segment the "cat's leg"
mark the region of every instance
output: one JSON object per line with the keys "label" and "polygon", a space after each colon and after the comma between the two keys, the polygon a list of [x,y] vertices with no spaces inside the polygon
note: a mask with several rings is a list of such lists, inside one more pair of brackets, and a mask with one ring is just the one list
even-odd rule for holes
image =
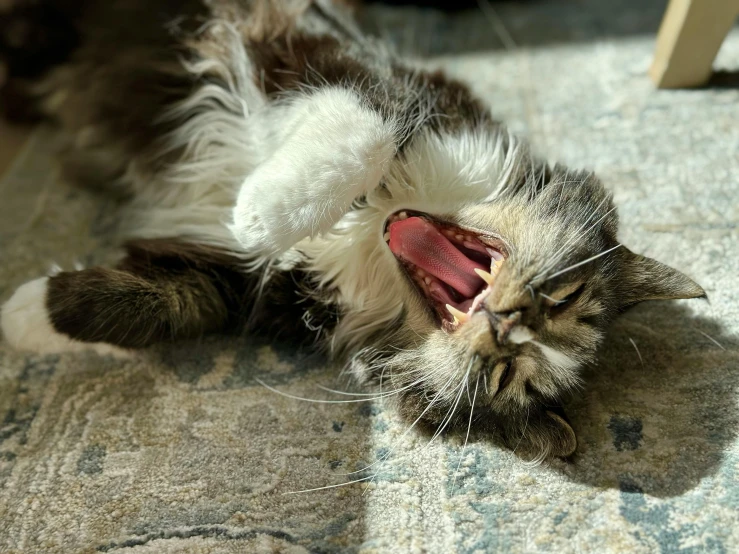
{"label": "cat's leg", "polygon": [[96,267],[79,271],[64,272],[32,281],[20,287],[1,309],[0,322],[5,340],[16,348],[41,352],[80,350],[93,346],[97,351],[110,352],[110,345],[125,348],[140,348],[159,342],[196,337],[205,333],[223,330],[240,319],[250,288],[238,258],[209,247],[172,240],[157,239],[137,241],[127,246],[127,255],[115,269]]}
{"label": "cat's leg", "polygon": [[330,87],[294,100],[285,111],[285,116],[270,123],[284,127],[274,132],[284,138],[271,155],[252,172],[242,184],[233,216],[232,232],[246,250],[256,255],[269,256],[283,252],[307,236],[314,236],[331,228],[348,211],[354,199],[379,185],[385,167],[396,153],[396,129],[392,122],[364,104],[358,94],[348,89]]}

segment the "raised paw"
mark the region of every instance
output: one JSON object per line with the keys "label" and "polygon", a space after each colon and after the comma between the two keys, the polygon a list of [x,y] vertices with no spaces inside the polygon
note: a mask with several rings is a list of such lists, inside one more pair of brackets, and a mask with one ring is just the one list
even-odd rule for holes
{"label": "raised paw", "polygon": [[357,197],[378,185],[387,164],[395,154],[394,128],[377,113],[362,105],[354,93],[341,89],[329,89],[318,93],[292,107],[290,131],[277,149],[247,177],[242,185],[233,215],[232,232],[246,251],[256,256],[273,256],[285,251],[307,237],[313,237],[330,229],[342,218]]}

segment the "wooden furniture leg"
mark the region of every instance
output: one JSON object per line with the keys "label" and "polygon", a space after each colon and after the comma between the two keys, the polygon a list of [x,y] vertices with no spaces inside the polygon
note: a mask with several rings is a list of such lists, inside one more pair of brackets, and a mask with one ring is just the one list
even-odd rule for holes
{"label": "wooden furniture leg", "polygon": [[739,0],[670,0],[658,34],[655,55],[649,73],[652,79],[659,88],[678,88],[699,86],[705,84],[711,76],[713,61],[722,43],[739,14]]}

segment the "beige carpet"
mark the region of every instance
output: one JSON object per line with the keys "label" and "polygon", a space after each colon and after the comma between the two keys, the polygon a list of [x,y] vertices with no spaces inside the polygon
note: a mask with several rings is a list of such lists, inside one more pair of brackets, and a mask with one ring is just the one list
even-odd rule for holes
{"label": "beige carpet", "polygon": [[[498,5],[499,22],[473,12],[446,19],[435,12],[373,11],[370,18],[403,47],[418,45],[454,74],[471,82],[497,114],[550,158],[595,169],[615,193],[623,221],[622,240],[630,246],[684,270],[704,286],[712,302],[660,303],[635,309],[612,330],[598,365],[588,370],[588,386],[568,409],[582,441],[574,463],[531,467],[477,437],[463,452],[458,437],[433,442],[405,430],[389,407],[367,404],[309,404],[275,395],[256,384],[255,377],[295,395],[327,398],[317,385],[346,387],[324,361],[297,351],[288,342],[271,347],[255,339],[214,340],[145,352],[131,361],[85,355],[35,356],[11,351],[0,342],[0,552],[34,553],[121,552],[449,553],[504,552],[732,552],[739,550],[739,449],[737,440],[739,363],[739,88],[656,92],[646,77],[663,1],[552,0]],[[106,259],[114,220],[111,204],[54,181],[50,154],[52,138],[46,131],[37,133],[0,185],[0,300],[25,281],[45,273],[53,262],[64,267]],[[294,491],[341,483],[368,473],[349,475],[393,450],[371,485],[358,484],[298,495]],[[739,71],[739,31],[733,32],[723,47],[717,65]],[[508,31],[517,48],[502,49]]]}

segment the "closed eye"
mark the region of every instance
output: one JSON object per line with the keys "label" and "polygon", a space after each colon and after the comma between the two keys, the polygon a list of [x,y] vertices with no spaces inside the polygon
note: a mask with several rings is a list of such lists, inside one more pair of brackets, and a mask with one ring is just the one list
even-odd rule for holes
{"label": "closed eye", "polygon": [[558,295],[558,299],[547,297],[547,303],[550,307],[550,312],[554,315],[560,313],[581,296],[585,290],[585,283],[582,283],[570,292],[563,296]]}
{"label": "closed eye", "polygon": [[495,381],[496,375],[498,385],[494,395],[498,395],[500,393],[512,382],[515,372],[512,359],[508,359],[499,361],[494,368],[493,373],[493,380]]}

